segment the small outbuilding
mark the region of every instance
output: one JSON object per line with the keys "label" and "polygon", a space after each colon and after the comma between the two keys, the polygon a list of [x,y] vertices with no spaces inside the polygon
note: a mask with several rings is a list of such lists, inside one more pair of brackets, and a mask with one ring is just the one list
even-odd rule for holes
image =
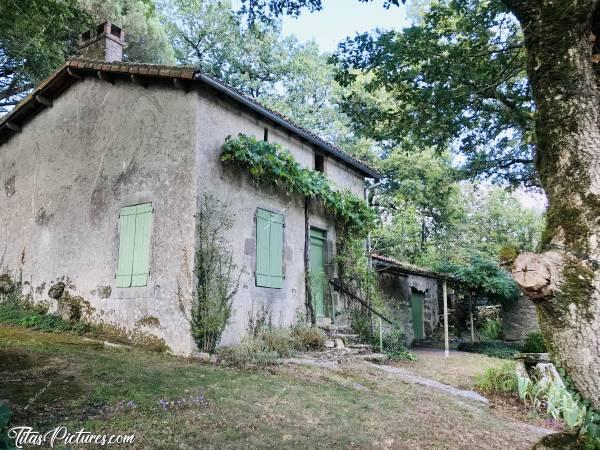
{"label": "small outbuilding", "polygon": [[[373,266],[379,275],[379,286],[386,299],[389,311],[395,321],[401,324],[409,344],[418,341],[430,338],[439,332],[443,333],[443,282],[448,276],[388,257],[377,254],[371,254]],[[451,301],[455,291],[451,289],[447,292]]]}

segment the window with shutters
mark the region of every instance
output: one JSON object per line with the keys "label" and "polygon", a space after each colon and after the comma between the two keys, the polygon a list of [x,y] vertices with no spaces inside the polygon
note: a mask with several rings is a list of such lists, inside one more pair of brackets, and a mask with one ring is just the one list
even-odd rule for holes
{"label": "window with shutters", "polygon": [[256,214],[256,269],[255,273],[257,286],[272,288],[281,288],[283,284],[283,235],[284,219],[283,215],[275,213],[259,208]]}
{"label": "window with shutters", "polygon": [[149,274],[150,243],[153,210],[151,202],[122,208],[119,217],[119,247],[116,279],[118,288],[147,286]]}

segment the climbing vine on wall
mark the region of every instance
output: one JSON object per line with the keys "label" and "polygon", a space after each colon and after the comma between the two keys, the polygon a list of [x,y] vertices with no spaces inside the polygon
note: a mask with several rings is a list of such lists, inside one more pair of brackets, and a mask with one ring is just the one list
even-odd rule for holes
{"label": "climbing vine on wall", "polygon": [[253,178],[276,185],[284,185],[288,192],[316,199],[331,213],[335,216],[338,228],[357,236],[364,236],[369,229],[375,224],[376,214],[365,201],[348,191],[337,190],[328,178],[321,173],[303,167],[296,162],[292,154],[277,144],[258,140],[254,137],[241,134],[234,138],[228,137],[223,147],[221,162],[234,163],[246,167]]}

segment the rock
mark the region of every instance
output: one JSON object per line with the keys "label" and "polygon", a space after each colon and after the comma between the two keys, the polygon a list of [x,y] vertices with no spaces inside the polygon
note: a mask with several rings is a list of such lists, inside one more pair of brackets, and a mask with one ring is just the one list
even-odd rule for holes
{"label": "rock", "polygon": [[2,294],[6,295],[12,293],[15,289],[15,284],[10,276],[10,275],[5,273],[5,274],[0,275],[0,294]]}
{"label": "rock", "polygon": [[580,442],[578,433],[574,431],[566,431],[548,435],[543,438],[536,444],[534,446],[532,450],[575,450],[585,448],[582,442]]}
{"label": "rock", "polygon": [[514,355],[514,360],[520,360],[524,362],[526,366],[533,366],[541,362],[545,363],[550,362],[550,358],[548,353],[518,353]]}
{"label": "rock", "polygon": [[541,381],[546,379],[559,387],[564,387],[564,383],[560,375],[552,363],[543,363],[541,362],[536,365],[534,370],[537,376],[537,379]]}
{"label": "rock", "polygon": [[521,360],[517,360],[515,368],[516,375],[522,378],[529,378],[529,375],[526,368],[525,363]]}
{"label": "rock", "polygon": [[57,300],[62,297],[63,294],[66,286],[64,282],[58,282],[53,285],[50,288],[48,292],[48,296],[53,299]]}
{"label": "rock", "polygon": [[505,305],[502,312],[503,330],[503,336],[505,340],[519,342],[524,342],[528,334],[534,332],[539,332],[539,324],[535,304],[523,295],[516,302]]}
{"label": "rock", "polygon": [[335,342],[332,340],[325,340],[324,344],[325,348],[334,348],[335,346]]}
{"label": "rock", "polygon": [[341,349],[345,348],[343,340],[339,338],[336,338],[335,341],[335,348]]}
{"label": "rock", "polygon": [[191,354],[191,358],[198,360],[207,362],[211,360],[211,356],[210,354],[205,352],[200,352],[196,351]]}

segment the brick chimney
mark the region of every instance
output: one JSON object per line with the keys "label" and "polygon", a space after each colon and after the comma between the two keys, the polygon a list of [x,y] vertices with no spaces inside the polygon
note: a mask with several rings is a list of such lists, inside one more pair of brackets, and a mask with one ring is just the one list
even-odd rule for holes
{"label": "brick chimney", "polygon": [[81,34],[78,47],[81,56],[92,59],[101,60],[108,62],[123,61],[123,49],[125,45],[125,31],[113,23],[106,21],[96,27],[96,30],[88,30]]}

